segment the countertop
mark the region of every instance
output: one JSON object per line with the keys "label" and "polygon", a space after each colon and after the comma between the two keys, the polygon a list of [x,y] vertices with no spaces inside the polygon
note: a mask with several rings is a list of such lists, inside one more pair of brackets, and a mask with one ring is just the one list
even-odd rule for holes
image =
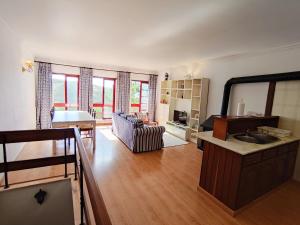
{"label": "countertop", "polygon": [[273,147],[300,140],[300,138],[291,136],[283,138],[280,138],[280,140],[269,144],[261,144],[249,143],[237,140],[231,136],[228,137],[226,141],[221,140],[212,136],[213,132],[212,131],[209,131],[205,132],[200,132],[194,135],[196,137],[214,144],[232,151],[239,154],[244,155],[271,148]]}

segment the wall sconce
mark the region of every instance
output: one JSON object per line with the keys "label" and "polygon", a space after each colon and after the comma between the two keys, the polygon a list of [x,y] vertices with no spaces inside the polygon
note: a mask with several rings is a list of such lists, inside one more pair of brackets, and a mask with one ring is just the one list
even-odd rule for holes
{"label": "wall sconce", "polygon": [[22,72],[33,72],[33,65],[34,65],[32,61],[30,60],[26,60],[28,61],[25,61],[24,65],[22,67]]}

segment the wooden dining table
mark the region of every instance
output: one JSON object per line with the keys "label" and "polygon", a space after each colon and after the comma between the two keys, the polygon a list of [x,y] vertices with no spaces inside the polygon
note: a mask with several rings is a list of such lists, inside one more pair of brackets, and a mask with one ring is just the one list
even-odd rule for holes
{"label": "wooden dining table", "polygon": [[93,128],[92,136],[93,144],[93,149],[97,148],[96,147],[96,120],[86,111],[55,111],[54,116],[52,122],[52,128],[62,128],[73,127],[88,126],[92,126]]}

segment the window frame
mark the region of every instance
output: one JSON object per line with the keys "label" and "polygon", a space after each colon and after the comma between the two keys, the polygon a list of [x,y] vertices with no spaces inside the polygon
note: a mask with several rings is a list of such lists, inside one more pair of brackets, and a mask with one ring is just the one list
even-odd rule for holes
{"label": "window frame", "polygon": [[[102,118],[103,120],[112,119],[112,117],[109,118],[105,117],[104,116],[104,107],[108,106],[111,107],[112,107],[112,112],[115,112],[116,98],[116,78],[103,77],[97,76],[93,76],[93,78],[101,78],[102,80],[102,103],[94,103],[93,101],[93,107],[100,107],[102,110]],[[105,90],[104,86],[105,80],[110,80],[114,81],[113,88],[113,104],[106,104],[104,103],[105,95]]]}
{"label": "window frame", "polygon": [[[69,106],[70,108],[68,101],[67,79],[69,77],[77,78],[78,82],[77,83],[77,110],[79,110],[79,86],[80,81],[79,76],[81,75],[76,74],[72,74],[56,73],[52,73],[51,78],[52,79],[53,79],[52,75],[63,75],[64,77],[64,95],[65,101],[63,104],[62,102],[56,103],[54,102],[52,103],[53,107],[64,107],[66,112],[67,111],[68,111]],[[53,96],[52,97],[53,99]]]}
{"label": "window frame", "polygon": [[[136,104],[130,103],[130,107],[137,107],[139,108],[139,112],[141,112],[142,98],[143,97],[142,94],[142,85],[144,84],[148,84],[148,88],[149,86],[149,81],[141,80],[131,80],[131,82],[140,82],[140,91],[139,100],[139,104]],[[130,100],[131,98],[131,88],[130,90]],[[149,99],[149,95],[148,93],[148,97]]]}

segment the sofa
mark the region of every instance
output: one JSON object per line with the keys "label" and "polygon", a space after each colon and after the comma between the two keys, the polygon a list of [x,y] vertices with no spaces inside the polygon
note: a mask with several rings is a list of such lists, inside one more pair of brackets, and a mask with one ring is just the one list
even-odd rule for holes
{"label": "sofa", "polygon": [[163,138],[163,133],[165,132],[165,128],[162,126],[149,127],[144,125],[142,121],[132,116],[119,113],[113,113],[112,118],[112,130],[115,135],[124,143],[125,143],[130,150],[135,153],[159,150],[164,147]]}

